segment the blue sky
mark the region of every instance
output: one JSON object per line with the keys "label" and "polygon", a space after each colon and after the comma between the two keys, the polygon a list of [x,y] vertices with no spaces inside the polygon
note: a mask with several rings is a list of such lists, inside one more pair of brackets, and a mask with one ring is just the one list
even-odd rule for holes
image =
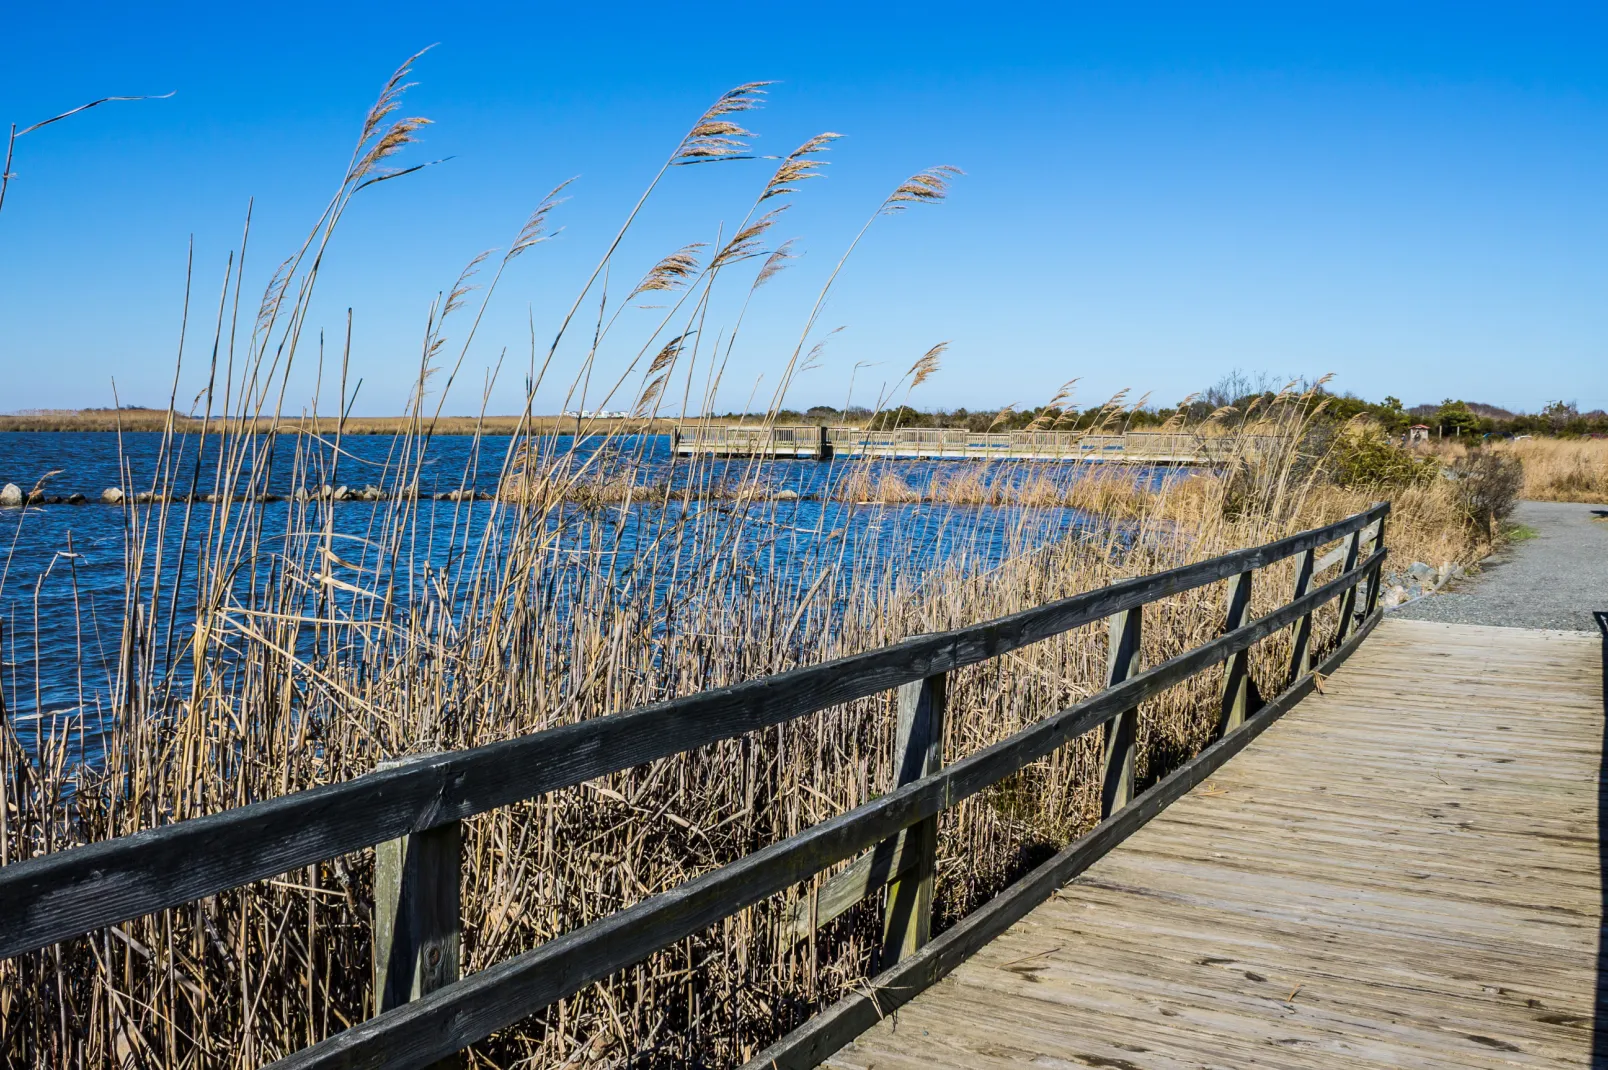
{"label": "blue sky", "polygon": [[[1336,373],[1338,388],[1415,403],[1451,396],[1534,409],[1557,397],[1608,408],[1608,13],[1592,5],[1398,5],[709,6],[289,5],[24,8],[9,13],[0,78],[0,121],[27,124],[106,93],[176,93],[171,99],[105,106],[21,139],[0,226],[0,410],[110,404],[114,377],[123,403],[166,404],[180,332],[187,246],[194,235],[195,278],[180,405],[198,390],[226,260],[256,199],[243,302],[252,307],[273,265],[295,248],[338,182],[363,113],[396,63],[426,44],[405,109],[435,120],[407,161],[451,160],[359,195],[329,251],[309,326],[326,329],[332,354],[352,308],[356,412],[395,413],[409,395],[430,303],[476,252],[505,245],[549,187],[579,175],[556,219],[564,233],[514,264],[488,312],[446,409],[475,412],[489,366],[508,353],[488,409],[518,410],[533,321],[544,344],[638,194],[694,118],[727,86],[774,78],[767,108],[748,117],[760,153],[782,154],[820,130],[841,132],[826,179],[806,185],[774,235],[797,238],[801,258],[755,296],[722,384],[721,409],[767,394],[830,267],[887,191],[912,171],[943,162],[966,170],[947,203],[878,220],[832,290],[816,337],[841,326],[789,398],[799,406],[870,400],[935,342],[951,342],[942,370],[911,398],[919,406],[1039,404],[1074,376],[1085,405],[1127,388],[1169,404],[1236,368],[1290,377]],[[616,300],[657,257],[740,220],[774,163],[755,161],[676,169],[646,208],[610,275]],[[654,313],[628,312],[598,358],[605,380],[644,344]],[[287,407],[311,401],[316,343],[305,343]],[[730,329],[742,287],[714,302],[704,336]],[[567,384],[581,353],[564,346],[548,383]],[[555,409],[563,395],[547,389],[537,408]]]}

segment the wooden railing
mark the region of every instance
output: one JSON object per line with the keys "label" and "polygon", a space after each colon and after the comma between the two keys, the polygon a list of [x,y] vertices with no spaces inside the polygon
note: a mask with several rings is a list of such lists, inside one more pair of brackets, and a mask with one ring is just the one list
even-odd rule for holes
{"label": "wooden railing", "polygon": [[[421,1067],[436,1062],[660,950],[846,859],[859,858],[820,888],[809,912],[790,921],[803,934],[887,884],[882,972],[862,991],[807,1023],[754,1061],[753,1066],[810,1066],[953,967],[1202,778],[1313,688],[1313,612],[1338,598],[1341,623],[1323,673],[1352,650],[1376,623],[1386,503],[1337,523],[1181,568],[1133,579],[990,621],[724,688],[463,751],[413,758],[355,779],[0,867],[0,957],[10,957],[376,844],[376,1017],[283,1059],[279,1067]],[[895,789],[869,803],[467,977],[458,978],[461,822],[468,817],[892,689],[899,689]],[[1106,729],[1100,825],[929,943],[937,815],[1101,725]],[[941,752],[947,674],[1108,617],[1111,639],[1108,687],[1088,699],[1046,717],[999,743],[945,766]],[[1142,701],[1227,661],[1218,742],[1135,798],[1136,709]],[[1138,660],[1145,604],[1225,579],[1231,582],[1222,633],[1208,643],[1147,669]],[[1288,685],[1264,704],[1247,672],[1252,645],[1285,628],[1294,628]],[[1263,617],[1246,621],[1256,571],[1299,554],[1293,599]],[[1321,548],[1343,538],[1345,544],[1320,559]],[[1336,577],[1312,586],[1337,563]]]}

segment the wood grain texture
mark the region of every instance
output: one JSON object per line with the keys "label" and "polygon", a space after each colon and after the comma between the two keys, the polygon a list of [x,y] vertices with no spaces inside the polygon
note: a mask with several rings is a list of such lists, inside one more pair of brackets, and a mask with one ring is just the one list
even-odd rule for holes
{"label": "wood grain texture", "polygon": [[[1132,1070],[1214,1067],[1591,1067],[1603,894],[1598,823],[1604,716],[1601,641],[1572,634],[1389,620],[1323,685],[1240,754],[933,987],[884,1016],[845,1049],[816,1052],[840,1070],[898,1070],[905,1067],[1116,1067]],[[948,932],[925,950],[940,951]]]}
{"label": "wood grain texture", "polygon": [[818,928],[828,923],[880,888],[916,862],[916,851],[906,850],[907,830],[862,855],[841,872],[821,883],[812,895],[801,899],[788,910],[779,939],[790,945],[809,936]]}
{"label": "wood grain texture", "polygon": [[363,777],[0,867],[0,958],[5,958],[234,887],[769,726],[987,659],[1140,605],[1254,569],[1356,532],[1386,515],[1388,502],[1335,524],[1202,562],[1102,588],[979,625],[912,639],[871,652],[473,749],[435,756]]}
{"label": "wood grain texture", "polygon": [[[917,951],[930,937],[932,905],[936,872],[937,816],[930,817],[903,830],[905,848],[911,857],[911,864],[889,883],[884,906],[884,926],[879,962],[887,966]],[[943,727],[947,700],[947,677],[940,675],[900,687],[898,694],[898,718],[894,752],[894,787],[900,787],[934,774],[942,768]]]}
{"label": "wood grain texture", "polygon": [[[1101,818],[1105,818],[1125,806],[1133,797],[1138,709],[1128,709],[1106,724],[1102,761]],[[1141,607],[1112,616],[1108,622],[1107,687],[1118,683],[1140,672],[1143,628],[1143,611]]]}

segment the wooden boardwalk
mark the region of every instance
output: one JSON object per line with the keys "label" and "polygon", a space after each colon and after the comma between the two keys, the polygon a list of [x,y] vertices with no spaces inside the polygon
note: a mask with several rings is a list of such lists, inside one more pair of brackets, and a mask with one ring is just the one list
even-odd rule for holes
{"label": "wooden boardwalk", "polygon": [[1598,833],[1604,714],[1600,639],[1563,633],[1388,620],[1324,685],[1209,778],[951,974],[833,1056],[828,1066],[874,1070],[926,1067],[1036,1068],[1436,1067],[1591,1066],[1603,893]]}
{"label": "wooden boardwalk", "polygon": [[1202,435],[1191,432],[1141,431],[1102,433],[1079,431],[1046,431],[974,432],[961,429],[900,428],[878,431],[861,428],[806,425],[723,425],[692,423],[672,431],[672,452],[678,456],[825,460],[855,458],[902,460],[968,459],[1138,464],[1160,466],[1219,464],[1246,451],[1283,448],[1280,438],[1254,435]]}

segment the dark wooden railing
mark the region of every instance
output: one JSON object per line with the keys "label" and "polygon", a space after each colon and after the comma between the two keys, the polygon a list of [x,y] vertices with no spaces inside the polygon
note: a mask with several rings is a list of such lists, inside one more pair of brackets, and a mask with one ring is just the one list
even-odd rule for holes
{"label": "dark wooden railing", "polygon": [[[376,1017],[281,1060],[279,1067],[425,1067],[696,932],[857,855],[788,920],[800,937],[887,884],[882,972],[862,991],[821,1014],[754,1060],[752,1066],[811,1066],[949,970],[1203,778],[1313,688],[1313,611],[1340,599],[1336,647],[1317,672],[1338,664],[1375,625],[1387,502],[1342,521],[1267,544],[1092,591],[985,623],[916,638],[866,653],[473,749],[409,759],[347,781],[0,867],[0,959],[376,845]],[[847,813],[460,980],[458,965],[461,821],[471,816],[895,688],[899,690],[895,790]],[[937,815],[1090,731],[1106,724],[1101,824],[933,941],[929,936]],[[941,751],[947,673],[1109,617],[1111,652],[1106,689],[962,760],[944,766]],[[1135,798],[1133,774],[1137,708],[1142,701],[1226,661],[1219,741]],[[1138,661],[1144,605],[1224,579],[1232,581],[1222,634],[1205,644],[1145,670]],[[1295,629],[1289,683],[1276,698],[1263,703],[1247,670],[1252,645],[1286,627]],[[1256,570],[1300,554],[1293,600],[1259,619],[1246,620]],[[1344,566],[1334,579],[1311,585],[1336,563]],[[1343,538],[1342,547],[1319,559],[1319,550]]]}

